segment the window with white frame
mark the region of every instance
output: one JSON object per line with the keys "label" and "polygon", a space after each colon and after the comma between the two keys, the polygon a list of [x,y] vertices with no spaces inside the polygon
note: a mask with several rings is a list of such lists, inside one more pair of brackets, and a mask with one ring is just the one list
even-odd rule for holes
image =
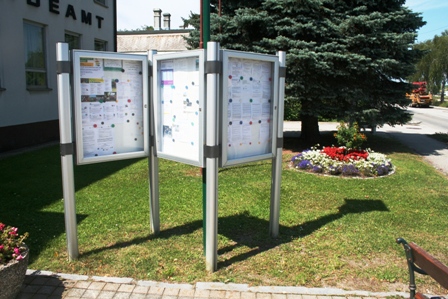
{"label": "window with white frame", "polygon": [[103,40],[95,39],[94,46],[94,50],[97,51],[107,51],[107,42]]}
{"label": "window with white frame", "polygon": [[66,32],[65,35],[65,42],[68,43],[69,49],[70,50],[77,49],[81,49],[81,45],[80,44],[81,42],[80,35]]}
{"label": "window with white frame", "polygon": [[48,88],[47,81],[46,54],[45,45],[45,27],[41,25],[25,22],[24,25],[24,39],[26,80],[27,88]]}

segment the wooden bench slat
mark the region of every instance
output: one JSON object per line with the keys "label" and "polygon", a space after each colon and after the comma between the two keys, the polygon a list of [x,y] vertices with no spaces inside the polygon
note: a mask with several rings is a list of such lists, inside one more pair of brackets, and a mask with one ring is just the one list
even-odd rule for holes
{"label": "wooden bench slat", "polygon": [[412,250],[412,256],[414,260],[414,263],[418,266],[435,280],[442,286],[446,289],[448,289],[448,268],[438,260],[429,254],[417,245],[414,243],[412,241],[409,245]]}

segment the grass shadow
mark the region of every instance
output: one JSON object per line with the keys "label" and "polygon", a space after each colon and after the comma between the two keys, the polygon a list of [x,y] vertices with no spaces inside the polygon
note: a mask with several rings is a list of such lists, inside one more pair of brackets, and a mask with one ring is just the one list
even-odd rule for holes
{"label": "grass shadow", "polygon": [[[0,222],[19,228],[20,233],[29,232],[30,236],[26,241],[30,248],[31,253],[30,258],[32,262],[46,246],[50,240],[65,233],[65,226],[64,213],[45,211],[47,207],[59,201],[62,209],[63,205],[63,196],[60,155],[58,144],[48,147],[0,159],[0,180],[1,184],[0,193]],[[115,162],[102,163],[98,165],[75,166],[75,191],[79,190],[116,172],[138,161],[134,159]],[[78,223],[84,220],[88,215],[77,214]]]}
{"label": "grass shadow", "polygon": [[[22,234],[26,231],[30,236],[25,242],[30,249],[30,263],[37,259],[40,253],[45,250],[47,244],[57,236],[65,234],[65,223],[64,214],[60,213],[41,211],[29,211],[25,212],[12,214],[8,213],[2,213],[0,218],[2,222],[7,223],[5,224],[14,223],[19,229],[19,233]],[[77,224],[79,225],[88,215],[77,214]]]}
{"label": "grass shadow", "polygon": [[[310,235],[324,226],[349,214],[355,214],[366,213],[375,211],[388,212],[389,210],[381,200],[369,200],[345,199],[345,204],[340,206],[337,213],[329,214],[312,221],[308,221],[292,227],[284,226],[280,225],[279,237],[275,239],[269,237],[267,233],[269,226],[269,221],[252,216],[246,211],[242,213],[225,217],[219,217],[218,222],[218,233],[234,241],[235,245],[226,246],[218,250],[219,255],[231,252],[237,248],[242,246],[249,247],[249,251],[242,254],[236,255],[229,259],[218,263],[218,268],[223,268],[235,263],[245,260],[253,256],[283,244],[290,242],[294,239],[301,238]],[[88,256],[96,254],[106,250],[111,250],[133,245],[141,244],[154,239],[169,239],[174,236],[178,236],[190,234],[197,230],[202,228],[202,220],[197,220],[175,227],[161,231],[158,236],[150,235],[146,237],[136,238],[130,241],[118,243],[108,247],[104,247],[83,253],[82,256]]]}
{"label": "grass shadow", "polygon": [[178,236],[187,235],[192,233],[197,230],[202,228],[203,220],[197,220],[195,221],[189,222],[179,226],[160,231],[158,235],[151,234],[144,237],[135,238],[131,240],[124,242],[119,242],[107,247],[103,247],[88,251],[84,252],[79,256],[86,257],[97,254],[106,250],[110,250],[122,248],[133,245],[137,245],[142,244],[155,239],[169,239],[174,236]]}
{"label": "grass shadow", "polygon": [[[219,254],[227,253],[238,247],[245,246],[251,248],[251,250],[242,254],[234,256],[227,260],[218,263],[218,268],[226,267],[234,263],[245,260],[253,256],[281,245],[287,243],[296,238],[302,238],[311,234],[324,226],[349,214],[366,213],[375,211],[388,212],[389,210],[381,200],[367,200],[345,199],[345,204],[338,208],[338,212],[323,216],[315,220],[305,222],[295,226],[289,227],[280,225],[279,232],[279,237],[275,239],[268,237],[266,232],[269,225],[268,221],[251,216],[247,212],[219,219],[219,233],[236,242],[234,245],[219,249]],[[266,228],[265,230],[259,228]]]}

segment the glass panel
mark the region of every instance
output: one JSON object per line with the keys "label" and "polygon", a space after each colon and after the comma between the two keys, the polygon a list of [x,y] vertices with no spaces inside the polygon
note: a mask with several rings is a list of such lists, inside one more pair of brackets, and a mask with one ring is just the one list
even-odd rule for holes
{"label": "glass panel", "polygon": [[68,43],[69,47],[69,50],[78,49],[80,49],[80,37],[76,35],[66,33],[65,36],[65,42]]}
{"label": "glass panel", "polygon": [[106,51],[107,49],[107,42],[105,41],[99,40],[95,40],[95,51]]}
{"label": "glass panel", "polygon": [[24,35],[25,41],[25,55],[26,67],[45,68],[44,52],[43,41],[43,28],[41,27],[25,23],[24,25],[25,29]]}
{"label": "glass panel", "polygon": [[37,72],[27,71],[26,74],[26,78],[27,86],[41,87],[45,87],[46,85],[46,74],[41,72]]}
{"label": "glass panel", "polygon": [[27,86],[38,87],[47,87],[46,68],[45,54],[44,39],[44,27],[28,23],[24,23],[24,38],[26,77],[26,82]]}

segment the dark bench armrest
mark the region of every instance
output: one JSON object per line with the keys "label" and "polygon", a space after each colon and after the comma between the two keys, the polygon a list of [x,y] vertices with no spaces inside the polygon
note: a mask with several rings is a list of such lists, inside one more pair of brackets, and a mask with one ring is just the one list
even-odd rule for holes
{"label": "dark bench armrest", "polygon": [[448,268],[438,260],[414,243],[407,243],[403,238],[399,238],[395,240],[398,244],[402,244],[405,250],[406,256],[409,272],[409,279],[410,299],[428,299],[426,296],[420,293],[416,293],[416,289],[414,272],[416,272],[425,275],[429,275],[443,287],[448,289]]}
{"label": "dark bench armrest", "polygon": [[438,260],[425,251],[417,245],[412,242],[408,244],[411,247],[415,264],[417,265],[422,269],[442,286],[446,289],[448,289],[448,267],[443,264]]}

